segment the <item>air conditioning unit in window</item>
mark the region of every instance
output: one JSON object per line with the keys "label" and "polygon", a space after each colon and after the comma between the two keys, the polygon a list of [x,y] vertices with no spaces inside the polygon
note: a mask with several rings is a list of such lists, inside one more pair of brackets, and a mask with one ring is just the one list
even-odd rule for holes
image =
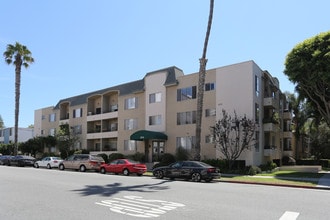
{"label": "air conditioning unit in window", "polygon": [[111,105],[111,112],[116,111],[118,111],[118,105]]}
{"label": "air conditioning unit in window", "polygon": [[110,126],[110,130],[113,131],[117,131],[118,124],[116,123],[112,123]]}

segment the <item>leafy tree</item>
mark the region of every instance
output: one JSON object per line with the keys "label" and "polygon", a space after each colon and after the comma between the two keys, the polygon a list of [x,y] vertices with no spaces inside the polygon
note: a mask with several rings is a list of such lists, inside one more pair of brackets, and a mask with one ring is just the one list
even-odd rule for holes
{"label": "leafy tree", "polygon": [[209,37],[212,23],[213,13],[214,4],[214,0],[210,0],[210,8],[208,22],[206,35],[204,43],[202,58],[200,58],[199,80],[198,85],[197,105],[196,122],[196,142],[194,151],[194,159],[196,160],[200,160],[201,158],[200,154],[201,150],[201,144],[200,146],[201,138],[201,132],[203,105],[204,92],[205,80],[206,64],[207,62],[206,55]]}
{"label": "leafy tree", "polygon": [[311,147],[311,152],[313,156],[314,156],[316,160],[323,159],[327,148],[330,148],[330,130],[329,125],[328,127],[326,123],[313,119],[315,120],[310,120],[308,132],[307,134],[308,134],[309,143]]}
{"label": "leafy tree", "polygon": [[19,147],[22,152],[23,153],[27,153],[31,154],[35,156],[38,152],[43,152],[44,148],[44,146],[43,141],[41,137],[34,137],[25,142],[19,144]]}
{"label": "leafy tree", "polygon": [[296,84],[296,90],[302,97],[307,99],[315,109],[324,119],[326,123],[330,126],[330,30],[329,32],[325,32],[308,39],[296,45],[286,57],[284,73],[289,77],[289,80]]}
{"label": "leafy tree", "polygon": [[1,114],[0,117],[0,129],[4,128],[4,124]]}
{"label": "leafy tree", "polygon": [[20,96],[21,74],[21,69],[22,65],[26,68],[28,68],[30,64],[34,62],[34,58],[33,58],[31,53],[26,46],[20,44],[20,43],[16,42],[15,45],[9,44],[7,46],[6,50],[3,54],[6,62],[8,65],[13,64],[15,67],[15,126],[14,130],[15,130],[14,134],[15,154],[17,154],[18,128],[19,112]]}
{"label": "leafy tree", "polygon": [[234,163],[240,156],[243,151],[249,149],[254,139],[255,131],[256,125],[255,127],[255,122],[249,119],[245,116],[239,119],[235,111],[233,119],[225,110],[222,110],[223,115],[222,119],[218,120],[214,126],[211,126],[211,130],[214,141],[216,145],[224,156],[228,162],[229,169],[231,169]]}
{"label": "leafy tree", "polygon": [[74,129],[67,124],[64,124],[60,125],[60,128],[56,135],[57,145],[58,146],[61,153],[61,157],[64,158],[66,158],[69,154],[70,150],[72,150],[76,142],[77,143],[79,140],[79,138],[74,131]]}

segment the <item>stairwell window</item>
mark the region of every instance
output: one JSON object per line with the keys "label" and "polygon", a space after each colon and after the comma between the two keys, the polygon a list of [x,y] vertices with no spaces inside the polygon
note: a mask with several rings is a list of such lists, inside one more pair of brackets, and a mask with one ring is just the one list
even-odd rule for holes
{"label": "stairwell window", "polygon": [[49,117],[49,122],[55,122],[56,120],[56,114],[54,113],[52,114],[50,114]]}
{"label": "stairwell window", "polygon": [[161,102],[161,93],[151,93],[153,94],[149,94],[149,103],[152,103]]}
{"label": "stairwell window", "polygon": [[187,100],[196,99],[196,94],[197,94],[196,90],[196,86],[191,86],[193,87],[189,87],[180,89],[177,90],[177,101],[182,101]]}
{"label": "stairwell window", "polygon": [[161,115],[156,115],[154,116],[149,116],[149,125],[161,125],[161,119],[162,121]]}

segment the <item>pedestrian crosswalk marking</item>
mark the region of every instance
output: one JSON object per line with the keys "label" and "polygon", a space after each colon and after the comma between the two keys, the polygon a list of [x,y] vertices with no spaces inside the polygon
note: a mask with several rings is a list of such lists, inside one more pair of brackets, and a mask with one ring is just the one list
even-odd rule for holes
{"label": "pedestrian crosswalk marking", "polygon": [[281,217],[279,220],[296,220],[298,217],[300,213],[296,212],[286,211]]}
{"label": "pedestrian crosswalk marking", "polygon": [[109,207],[111,211],[121,214],[137,217],[149,218],[158,217],[164,214],[169,211],[173,210],[180,207],[184,207],[185,205],[180,203],[164,201],[163,200],[159,200],[145,199],[141,197],[137,196],[125,196],[122,198],[115,198],[108,200],[104,200],[100,202],[95,202],[95,204],[103,206]]}

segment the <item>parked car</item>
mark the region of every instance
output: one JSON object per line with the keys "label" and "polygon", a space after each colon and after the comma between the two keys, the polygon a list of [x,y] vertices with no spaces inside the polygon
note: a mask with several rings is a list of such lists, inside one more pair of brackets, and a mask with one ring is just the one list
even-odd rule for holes
{"label": "parked car", "polygon": [[212,166],[203,162],[197,161],[181,161],[170,164],[169,166],[165,166],[157,167],[153,169],[153,175],[157,178],[161,179],[165,177],[173,179],[177,178],[190,179],[195,182],[199,182],[202,180],[206,180],[204,181],[209,182],[214,179],[219,178],[220,178],[221,174],[219,169]]}
{"label": "parked car", "polygon": [[100,169],[100,173],[104,174],[107,173],[113,173],[117,174],[122,173],[122,174],[127,176],[132,173],[136,173],[139,176],[143,175],[147,170],[147,169],[146,165],[136,161],[129,159],[117,159],[109,163],[101,165]]}
{"label": "parked car", "polygon": [[23,167],[26,166],[33,166],[35,161],[37,160],[35,158],[31,156],[21,155],[16,155],[18,156],[11,157],[10,161],[9,159],[9,164],[7,164],[11,166],[14,165]]}
{"label": "parked car", "polygon": [[9,165],[10,163],[10,159],[15,156],[7,155],[1,155],[0,158],[0,165]]}
{"label": "parked car", "polygon": [[35,168],[44,167],[48,168],[49,169],[54,168],[58,168],[60,163],[64,160],[63,159],[59,157],[46,157],[42,158],[42,159],[35,162],[34,165]]}
{"label": "parked car", "polygon": [[99,170],[101,165],[105,163],[104,159],[100,156],[95,155],[83,154],[75,154],[70,156],[61,162],[59,164],[59,168],[60,170],[69,169],[80,170],[78,171],[84,172],[87,170],[93,170],[97,171]]}

